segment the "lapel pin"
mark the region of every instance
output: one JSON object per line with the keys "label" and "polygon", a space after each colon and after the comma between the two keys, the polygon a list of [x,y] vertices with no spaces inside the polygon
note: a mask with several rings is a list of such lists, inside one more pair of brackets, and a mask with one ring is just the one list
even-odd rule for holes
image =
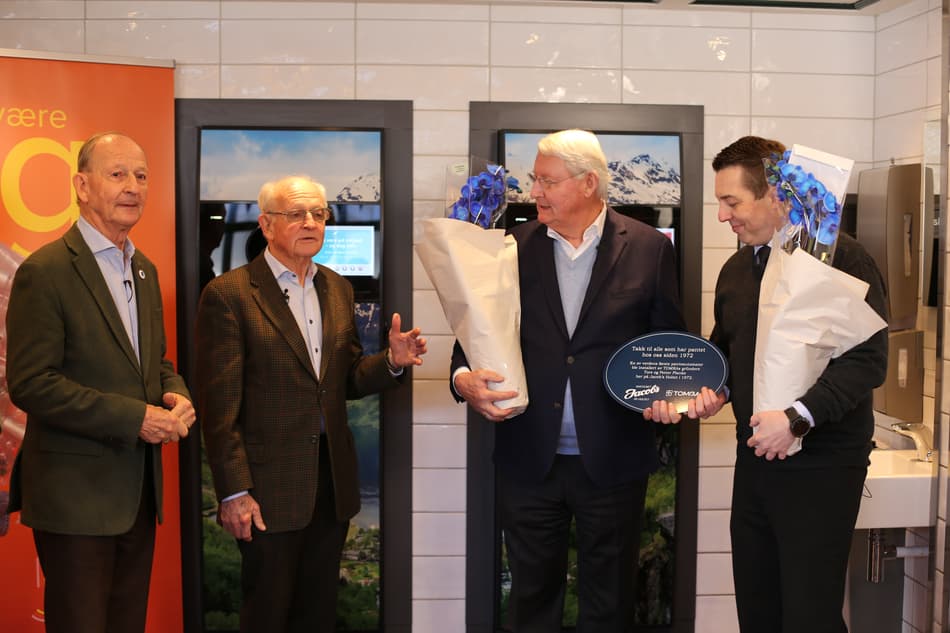
{"label": "lapel pin", "polygon": [[140,279],[144,280],[145,278],[145,274],[144,270],[140,269],[139,268],[138,274],[140,278]]}

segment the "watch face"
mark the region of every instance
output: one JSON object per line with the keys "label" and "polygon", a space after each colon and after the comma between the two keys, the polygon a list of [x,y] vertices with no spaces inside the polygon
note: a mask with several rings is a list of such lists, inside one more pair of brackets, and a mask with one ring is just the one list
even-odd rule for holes
{"label": "watch face", "polygon": [[808,433],[811,429],[811,425],[809,424],[808,420],[800,416],[790,422],[791,433],[796,437],[802,437]]}

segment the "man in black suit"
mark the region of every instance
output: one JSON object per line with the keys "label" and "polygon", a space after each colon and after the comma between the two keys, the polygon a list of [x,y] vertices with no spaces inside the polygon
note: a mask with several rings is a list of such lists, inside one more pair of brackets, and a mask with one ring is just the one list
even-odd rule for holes
{"label": "man in black suit", "polygon": [[[841,633],[847,631],[842,615],[847,562],[867,468],[873,430],[872,391],[885,379],[887,363],[887,333],[885,328],[831,362],[811,388],[801,394],[786,411],[752,411],[754,360],[761,269],[773,233],[785,223],[782,208],[766,180],[762,160],[785,151],[780,142],[756,137],[743,137],[721,151],[713,161],[719,221],[728,222],[743,245],[722,267],[715,291],[715,325],[710,339],[726,354],[730,365],[728,392],[736,418],[738,445],[733,487],[731,525],[733,568],[740,630],[744,633]],[[886,320],[886,302],[882,276],[863,247],[847,234],[839,235],[832,266],[868,283],[867,303]],[[727,393],[715,394],[706,388],[690,405],[689,417],[707,417],[717,412],[727,400]],[[663,422],[676,422],[681,417],[660,401],[644,414]],[[788,456],[788,449],[798,437],[803,438],[803,450]]]}
{"label": "man in black suit", "polygon": [[516,395],[509,391],[490,391],[489,384],[503,379],[492,367],[470,368],[458,344],[452,362],[453,392],[486,418],[497,423],[494,456],[498,477],[497,500],[512,577],[508,622],[517,633],[561,631],[571,518],[576,520],[579,610],[577,632],[624,633],[632,627],[640,528],[648,476],[658,466],[653,427],[639,415],[615,402],[604,388],[602,374],[608,358],[622,344],[639,335],[659,330],[685,330],[679,302],[675,260],[671,241],[651,227],[617,213],[606,206],[609,177],[606,160],[595,135],[578,129],[548,135],[539,142],[530,191],[537,204],[538,218],[511,230],[517,241],[521,298],[521,343],[530,403],[524,412],[507,420],[510,411],[494,404]]}

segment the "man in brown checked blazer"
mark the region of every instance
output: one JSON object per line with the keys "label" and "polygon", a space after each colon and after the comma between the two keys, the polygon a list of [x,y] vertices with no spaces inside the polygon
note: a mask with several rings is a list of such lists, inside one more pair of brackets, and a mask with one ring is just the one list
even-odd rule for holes
{"label": "man in brown checked blazer", "polygon": [[259,224],[269,246],[247,265],[213,279],[202,293],[198,313],[199,414],[220,507],[218,516],[224,528],[237,539],[242,556],[241,632],[329,632],[334,630],[340,559],[350,519],[360,510],[356,454],[344,402],[397,385],[404,376],[404,368],[420,364],[427,345],[418,328],[402,333],[400,315],[393,314],[388,351],[364,357],[356,328],[352,285],[338,274],[311,261],[323,244],[326,222],[330,217],[324,186],[305,177],[293,176],[263,185],[259,198]]}
{"label": "man in brown checked blazer", "polygon": [[132,139],[114,132],[93,135],[80,149],[74,183],[81,218],[65,235],[36,251],[21,264],[14,279],[7,312],[8,344],[7,371],[11,400],[28,414],[26,433],[12,473],[10,511],[22,509],[21,521],[31,527],[45,579],[44,606],[47,632],[92,633],[144,631],[157,516],[162,517],[161,445],[187,435],[195,416],[185,384],[166,357],[161,293],[155,266],[135,249],[127,235],[143,214],[149,175],[144,152]]}

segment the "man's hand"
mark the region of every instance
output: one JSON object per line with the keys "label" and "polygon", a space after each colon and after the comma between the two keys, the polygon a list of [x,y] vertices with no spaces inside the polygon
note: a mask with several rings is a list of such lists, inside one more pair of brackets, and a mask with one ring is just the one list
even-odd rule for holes
{"label": "man's hand", "polygon": [[139,435],[145,442],[153,444],[173,442],[187,436],[189,428],[180,418],[171,411],[161,407],[147,404],[145,415],[140,430]]}
{"label": "man's hand", "polygon": [[518,391],[494,391],[489,388],[489,382],[501,382],[505,380],[503,376],[491,370],[481,369],[479,370],[459,373],[454,380],[455,389],[475,411],[487,419],[494,422],[501,422],[512,412],[512,408],[503,409],[496,406],[495,402],[511,399],[518,395]]}
{"label": "man's hand", "polygon": [[754,448],[756,456],[765,458],[770,461],[777,457],[783,461],[788,455],[788,451],[795,439],[791,432],[789,421],[784,411],[775,410],[756,413],[751,418],[750,425],[756,429],[752,436],[747,442],[748,446]]}
{"label": "man's hand", "polygon": [[239,540],[252,541],[251,521],[259,531],[266,531],[266,527],[261,514],[259,505],[250,494],[245,494],[221,503],[219,509],[219,519],[223,528],[230,534]]}
{"label": "man's hand", "polygon": [[196,419],[196,414],[192,402],[182,395],[174,392],[167,392],[163,394],[163,403],[170,412],[178,417],[185,426],[190,430]]}
{"label": "man's hand", "polygon": [[401,332],[401,316],[397,313],[393,313],[391,328],[388,333],[390,360],[397,367],[406,367],[414,365],[422,365],[423,361],[420,357],[427,352],[426,339],[421,336],[421,331],[418,327],[406,332]]}
{"label": "man's hand", "polygon": [[[718,393],[707,387],[702,387],[699,394],[687,402],[687,411],[683,412],[690,419],[707,418],[717,413],[726,403],[725,393]],[[682,412],[677,412],[669,402],[657,400],[652,403],[651,407],[644,409],[643,414],[645,419],[665,424],[676,424],[682,419]]]}

